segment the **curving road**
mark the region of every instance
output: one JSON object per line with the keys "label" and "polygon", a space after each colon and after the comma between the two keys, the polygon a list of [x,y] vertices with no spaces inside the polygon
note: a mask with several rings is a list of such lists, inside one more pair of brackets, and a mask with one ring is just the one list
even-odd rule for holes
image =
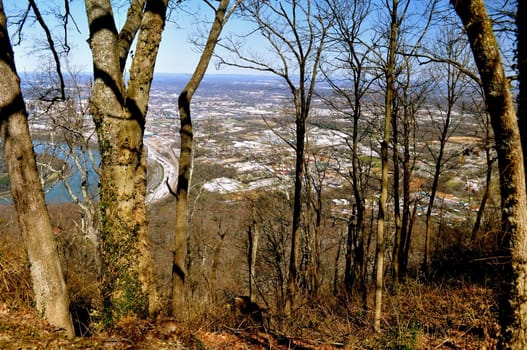
{"label": "curving road", "polygon": [[[178,158],[169,141],[154,137],[150,137],[144,140],[144,143],[147,149],[148,161],[156,164],[149,169],[153,169],[153,171],[150,175],[148,181],[146,203],[149,205],[160,201],[171,195],[167,186],[166,185],[167,179],[173,189],[174,188],[178,173]],[[165,154],[167,153],[171,154],[168,156]],[[165,152],[160,152],[161,149]]]}

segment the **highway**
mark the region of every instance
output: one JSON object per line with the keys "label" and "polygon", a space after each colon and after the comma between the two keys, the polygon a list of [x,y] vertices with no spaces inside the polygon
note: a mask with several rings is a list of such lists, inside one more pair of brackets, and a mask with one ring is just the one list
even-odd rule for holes
{"label": "highway", "polygon": [[174,150],[171,146],[171,142],[155,137],[150,137],[144,140],[144,143],[147,149],[148,161],[150,165],[151,174],[149,174],[148,180],[146,201],[147,205],[153,204],[162,200],[171,195],[166,185],[167,179],[173,189],[175,189],[178,172],[178,158]]}

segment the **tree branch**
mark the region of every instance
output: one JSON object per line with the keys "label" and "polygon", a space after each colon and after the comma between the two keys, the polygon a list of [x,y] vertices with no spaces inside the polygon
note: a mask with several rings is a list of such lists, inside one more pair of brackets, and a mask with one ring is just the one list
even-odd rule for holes
{"label": "tree branch", "polygon": [[[51,98],[51,101],[59,100],[63,101],[66,99],[65,92],[65,85],[63,76],[61,68],[60,58],[58,53],[55,47],[55,44],[50,31],[39,10],[34,0],[29,0],[29,4],[35,15],[38,22],[44,31],[45,32],[47,41],[55,62],[57,75],[58,75],[60,87],[59,91],[61,96],[56,96]],[[44,100],[48,100],[48,98],[44,96]]]}
{"label": "tree branch", "polygon": [[126,61],[129,53],[131,45],[140,27],[141,23],[144,13],[144,9],[146,0],[133,0],[128,10],[126,21],[118,35],[118,50],[120,65],[120,71],[123,72],[126,65]]}

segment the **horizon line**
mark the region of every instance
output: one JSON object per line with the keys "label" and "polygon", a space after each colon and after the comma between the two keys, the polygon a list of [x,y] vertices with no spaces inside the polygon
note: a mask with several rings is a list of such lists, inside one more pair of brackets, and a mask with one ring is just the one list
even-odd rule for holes
{"label": "horizon line", "polygon": [[[226,75],[249,76],[260,76],[275,77],[279,77],[276,75],[271,73],[257,72],[248,73],[232,72],[224,72],[226,73],[219,72],[215,72],[211,73],[207,72],[204,76],[217,75]],[[154,76],[159,74],[166,75],[188,75],[190,76],[194,74],[189,72],[154,72]],[[20,71],[18,74],[20,75],[27,74],[49,73],[44,71]],[[94,73],[90,71],[82,71],[80,72],[76,72],[76,74],[86,74],[91,75]],[[125,76],[129,76],[128,72]]]}

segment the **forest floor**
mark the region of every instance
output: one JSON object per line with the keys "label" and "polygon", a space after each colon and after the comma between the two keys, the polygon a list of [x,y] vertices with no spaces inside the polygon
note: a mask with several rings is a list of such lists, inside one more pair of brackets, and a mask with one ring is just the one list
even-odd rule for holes
{"label": "forest floor", "polygon": [[[301,302],[290,319],[281,319],[271,314],[266,322],[256,324],[226,304],[230,301],[226,298],[200,306],[190,322],[179,322],[172,319],[146,321],[133,318],[124,320],[112,330],[101,332],[93,331],[90,335],[67,339],[62,331],[55,329],[44,322],[31,307],[31,291],[28,264],[18,232],[13,208],[2,205],[0,220],[0,349],[235,349],[259,350],[264,349],[391,349],[395,350],[448,349],[496,349],[499,336],[497,295],[492,287],[499,277],[499,273],[494,273],[475,281],[474,277],[490,271],[487,265],[468,265],[458,259],[462,257],[471,259],[465,251],[452,252],[454,264],[439,267],[446,275],[436,277],[433,282],[414,277],[398,285],[388,284],[385,289],[382,333],[377,333],[372,330],[373,319],[371,311],[365,311],[360,295],[348,297],[327,292],[315,300]],[[67,231],[65,214],[74,212],[63,206],[50,206],[50,213],[59,233]],[[75,282],[71,276],[77,276],[77,284],[88,289],[71,294],[72,300],[81,300],[92,291],[85,277],[72,270],[69,274],[71,283]],[[171,229],[164,226],[170,213],[169,209],[160,209],[152,222],[152,231],[163,232]],[[373,310],[373,293],[369,293],[366,310]]]}
{"label": "forest floor", "polygon": [[[152,323],[135,320],[130,320],[122,324],[113,331],[96,334],[89,337],[77,337],[73,339],[67,339],[62,331],[55,329],[44,322],[34,311],[27,309],[11,309],[5,304],[0,304],[0,349],[231,349],[235,350],[250,349],[314,349],[312,345],[303,345],[301,341],[292,341],[287,344],[280,344],[282,341],[262,332],[244,330],[220,331],[209,331],[201,329],[192,329],[168,320]],[[318,349],[333,349],[333,346],[317,346]]]}
{"label": "forest floor", "polygon": [[[429,310],[417,318],[416,313],[423,310],[405,310],[409,313],[397,315],[397,319],[385,320],[392,322],[383,333],[377,334],[366,326],[348,325],[353,333],[348,334],[344,339],[323,342],[313,337],[321,330],[304,330],[306,336],[301,339],[296,337],[288,337],[256,328],[231,328],[226,325],[215,325],[216,330],[203,327],[193,327],[167,319],[155,322],[149,322],[133,319],[125,320],[110,332],[102,332],[86,337],[67,339],[62,331],[55,329],[47,324],[32,310],[26,307],[14,308],[4,303],[0,303],[0,349],[235,349],[279,349],[392,349],[396,350],[425,349],[495,349],[499,330],[494,313],[485,309],[489,306],[488,293],[482,289],[466,288],[462,291],[422,296],[428,298],[422,302],[431,305],[435,304],[435,310]],[[344,324],[332,324],[336,319],[318,321],[325,324],[322,328],[340,327]],[[400,322],[395,327],[393,322]]]}

